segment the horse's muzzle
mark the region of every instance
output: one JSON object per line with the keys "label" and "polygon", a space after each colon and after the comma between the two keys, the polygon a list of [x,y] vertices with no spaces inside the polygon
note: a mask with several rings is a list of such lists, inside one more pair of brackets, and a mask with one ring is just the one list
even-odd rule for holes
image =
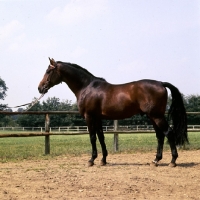
{"label": "horse's muzzle", "polygon": [[49,88],[48,87],[44,85],[45,86],[39,86],[38,89],[39,93],[43,94],[47,93]]}
{"label": "horse's muzzle", "polygon": [[44,88],[38,88],[38,90],[40,94],[44,94],[48,92],[48,88],[42,87]]}

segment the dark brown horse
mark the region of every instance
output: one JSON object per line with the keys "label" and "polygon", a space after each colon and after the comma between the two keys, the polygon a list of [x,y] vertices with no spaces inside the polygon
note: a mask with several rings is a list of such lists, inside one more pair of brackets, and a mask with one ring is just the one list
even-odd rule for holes
{"label": "dark brown horse", "polygon": [[[62,82],[66,83],[75,95],[77,99],[77,103],[80,114],[84,117],[88,126],[92,148],[92,156],[89,162],[89,166],[93,165],[94,161],[97,157],[96,137],[96,133],[101,144],[103,157],[101,161],[102,166],[106,164],[106,158],[108,154],[104,140],[104,135],[102,127],[102,119],[121,119],[128,118],[136,114],[146,114],[153,124],[158,142],[156,157],[152,164],[157,165],[158,161],[162,159],[164,140],[165,136],[167,137],[171,148],[172,158],[170,166],[176,166],[176,160],[178,156],[176,145],[182,145],[186,142],[188,142],[187,131],[187,119],[182,97],[178,89],[170,83],[151,80],[141,80],[123,84],[115,85],[108,83],[105,79],[96,77],[85,69],[75,64],[60,62],[55,62],[54,59],[50,59],[50,64],[42,80],[39,85],[38,89],[40,93],[45,93],[52,87]],[[167,121],[164,116],[168,97],[166,87],[171,90],[172,98],[172,103],[169,111],[169,115],[173,122],[173,129],[169,126]]]}

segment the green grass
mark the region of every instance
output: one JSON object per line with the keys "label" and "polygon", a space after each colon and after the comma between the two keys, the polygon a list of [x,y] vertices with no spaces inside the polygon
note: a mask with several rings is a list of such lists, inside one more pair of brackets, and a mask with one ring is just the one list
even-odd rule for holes
{"label": "green grass", "polygon": [[[44,137],[32,137],[0,138],[0,162],[14,161],[26,159],[48,159],[60,155],[72,155],[91,154],[91,146],[89,138],[89,135],[64,136],[58,136],[50,136],[50,155],[46,156],[44,154]],[[157,143],[155,134],[119,134],[119,153],[123,152],[128,153],[156,151]],[[186,150],[191,150],[200,149],[200,133],[196,132],[192,132],[194,133],[189,133],[190,145],[186,145]],[[105,134],[105,139],[107,147],[109,153],[115,153],[113,149],[113,134]],[[97,139],[97,144],[98,152],[101,153],[101,148]],[[169,146],[166,142],[163,150],[169,150]]]}

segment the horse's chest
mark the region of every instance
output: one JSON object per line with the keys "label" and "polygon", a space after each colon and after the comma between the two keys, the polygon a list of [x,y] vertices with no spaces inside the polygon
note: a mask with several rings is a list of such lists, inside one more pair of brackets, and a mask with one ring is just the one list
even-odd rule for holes
{"label": "horse's chest", "polygon": [[95,112],[100,109],[102,100],[102,95],[99,93],[95,92],[95,93],[89,90],[85,90],[87,91],[84,91],[81,95],[78,100],[78,107],[81,114],[84,115],[86,111],[87,112]]}

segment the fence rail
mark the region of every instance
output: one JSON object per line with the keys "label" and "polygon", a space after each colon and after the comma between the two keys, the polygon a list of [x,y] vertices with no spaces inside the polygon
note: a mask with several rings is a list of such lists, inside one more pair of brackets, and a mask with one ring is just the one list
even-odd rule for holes
{"label": "fence rail", "polygon": [[[59,127],[49,127],[49,132],[51,133],[70,132],[88,132],[88,127],[86,126],[63,126]],[[0,132],[2,131],[21,132],[29,131],[30,132],[36,131],[37,132],[41,132],[41,133],[45,131],[45,127],[0,127]],[[141,131],[149,131],[153,130],[154,132],[154,129],[152,125],[130,125],[128,126],[118,126],[118,131],[130,131],[134,132]],[[200,125],[187,125],[188,131],[200,131]],[[114,131],[114,126],[103,126],[103,131],[105,132]]]}
{"label": "fence rail", "polygon": [[[0,111],[0,114],[9,115],[33,114],[36,115],[45,115],[45,127],[31,127],[32,131],[31,132],[27,132],[26,128],[30,128],[30,127],[22,127],[23,131],[26,131],[26,133],[13,133],[14,132],[14,127],[4,127],[0,127],[0,130],[5,130],[8,128],[8,131],[11,131],[12,133],[6,134],[0,134],[0,138],[5,137],[25,137],[40,136],[44,136],[45,138],[45,154],[50,154],[50,136],[53,135],[78,135],[87,134],[88,130],[86,126],[82,127],[78,126],[75,127],[75,129],[71,129],[68,127],[57,127],[57,132],[55,131],[56,127],[50,127],[50,119],[49,115],[52,114],[79,114],[79,112],[77,111],[36,111],[16,112]],[[114,134],[114,150],[118,152],[118,134],[135,133],[150,133],[154,132],[153,127],[150,125],[141,125],[123,126],[119,126],[117,120],[114,120],[114,126],[104,126],[104,132],[108,134]],[[189,131],[200,131],[200,125],[189,125],[188,128]],[[200,114],[200,112],[187,112],[187,114],[198,115]],[[37,129],[38,130],[37,132],[33,132]],[[16,129],[20,127],[15,127]]]}

